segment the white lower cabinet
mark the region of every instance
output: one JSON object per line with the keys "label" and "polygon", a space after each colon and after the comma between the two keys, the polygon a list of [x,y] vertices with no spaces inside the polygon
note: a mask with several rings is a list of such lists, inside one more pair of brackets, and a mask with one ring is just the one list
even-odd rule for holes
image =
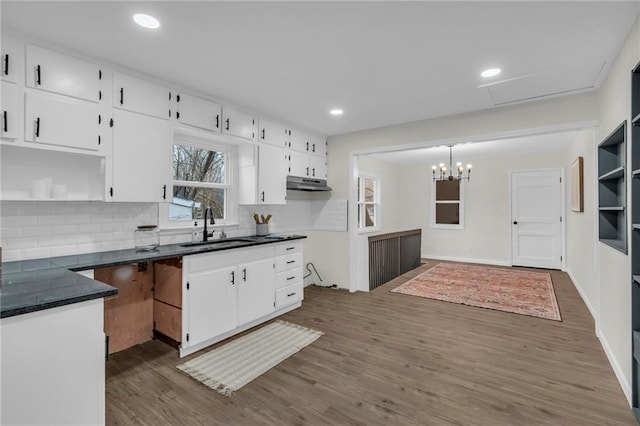
{"label": "white lower cabinet", "polygon": [[186,290],[189,297],[189,304],[186,310],[188,329],[183,331],[183,342],[188,342],[189,345],[195,345],[227,332],[235,328],[237,324],[237,314],[236,309],[238,294],[235,283],[236,266],[230,266],[217,269],[203,271],[190,274]]}
{"label": "white lower cabinet", "polygon": [[[183,335],[180,356],[186,356],[203,348],[298,307],[302,297],[302,243],[288,244],[294,252],[283,250],[284,243],[277,243],[188,256],[183,257],[183,299],[182,303],[183,327]],[[279,272],[283,272],[296,277],[281,285]],[[284,264],[283,271],[278,271],[278,261]],[[286,262],[295,258],[295,264]]]}
{"label": "white lower cabinet", "polygon": [[303,250],[301,241],[294,241],[289,243],[279,244],[276,248],[275,268],[276,272],[276,281],[275,308],[278,309],[299,302],[303,299]]}

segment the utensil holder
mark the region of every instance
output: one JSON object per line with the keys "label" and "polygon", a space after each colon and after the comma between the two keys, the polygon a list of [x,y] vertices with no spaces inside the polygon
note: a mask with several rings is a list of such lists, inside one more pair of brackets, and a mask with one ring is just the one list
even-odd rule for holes
{"label": "utensil holder", "polygon": [[267,236],[269,233],[269,227],[268,223],[259,223],[257,224],[256,225],[256,236]]}

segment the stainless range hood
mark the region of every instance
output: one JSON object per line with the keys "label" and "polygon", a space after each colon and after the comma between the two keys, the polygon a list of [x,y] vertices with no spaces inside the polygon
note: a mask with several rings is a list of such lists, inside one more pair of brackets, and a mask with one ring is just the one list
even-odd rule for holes
{"label": "stainless range hood", "polygon": [[307,178],[303,177],[291,176],[287,176],[287,190],[310,191],[331,191],[331,187],[327,186],[327,181],[323,179]]}

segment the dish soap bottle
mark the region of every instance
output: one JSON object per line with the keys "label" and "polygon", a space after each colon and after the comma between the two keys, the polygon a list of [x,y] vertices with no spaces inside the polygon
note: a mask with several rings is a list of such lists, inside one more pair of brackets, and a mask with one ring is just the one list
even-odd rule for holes
{"label": "dish soap bottle", "polygon": [[197,222],[195,222],[194,225],[192,232],[192,242],[198,242],[199,240],[199,233],[197,225]]}

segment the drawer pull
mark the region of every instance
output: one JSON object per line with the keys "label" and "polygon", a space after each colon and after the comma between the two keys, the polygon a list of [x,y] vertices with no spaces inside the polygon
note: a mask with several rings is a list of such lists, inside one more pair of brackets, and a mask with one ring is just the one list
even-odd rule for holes
{"label": "drawer pull", "polygon": [[291,277],[287,277],[286,281],[287,279],[287,281],[290,280],[297,278],[294,276]]}
{"label": "drawer pull", "polygon": [[287,297],[290,297],[296,295],[296,292],[291,293],[287,294]]}
{"label": "drawer pull", "polygon": [[289,260],[291,261],[287,261],[286,264],[290,264],[295,263],[295,260]]}
{"label": "drawer pull", "polygon": [[287,251],[295,249],[295,247],[287,247],[286,249]]}

